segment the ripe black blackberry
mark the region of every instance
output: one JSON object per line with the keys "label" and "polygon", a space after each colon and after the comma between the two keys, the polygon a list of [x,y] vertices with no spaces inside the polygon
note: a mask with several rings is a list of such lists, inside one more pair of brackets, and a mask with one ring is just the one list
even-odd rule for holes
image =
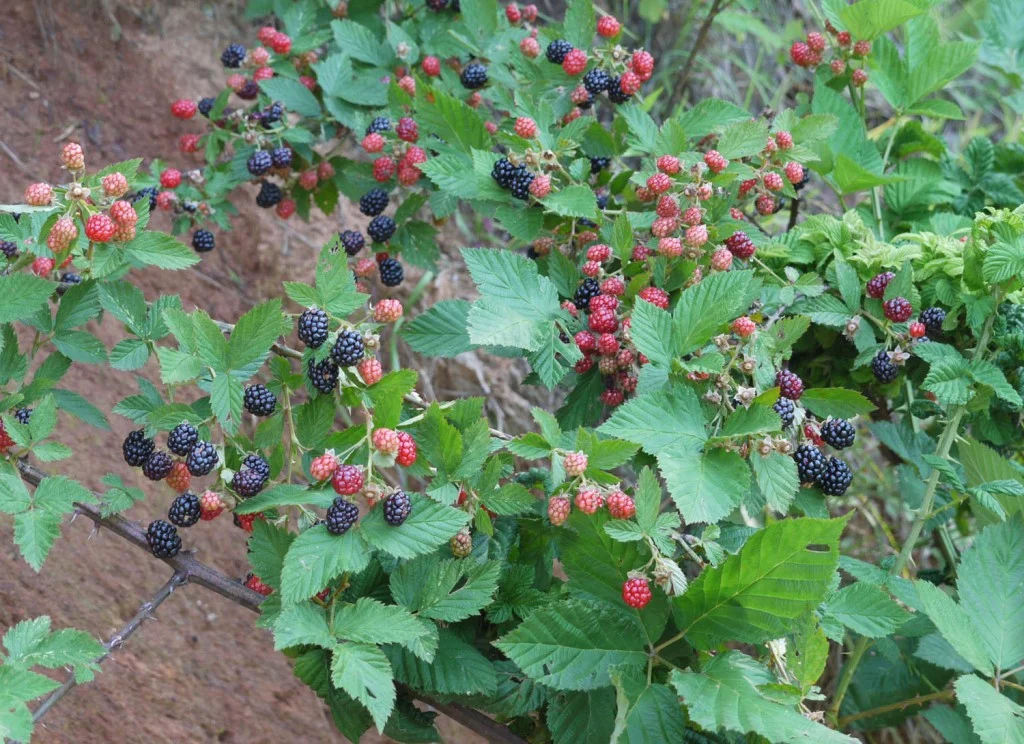
{"label": "ripe black blackberry", "polygon": [[510,188],[517,173],[517,167],[510,162],[507,158],[501,158],[492,166],[491,176],[499,186],[504,189]]}
{"label": "ripe black blackberry", "polygon": [[384,519],[390,526],[399,526],[405,521],[411,512],[411,503],[407,494],[402,490],[397,490],[384,499],[383,506]]}
{"label": "ripe black blackberry", "polygon": [[179,527],[191,527],[199,521],[201,514],[201,510],[200,501],[197,495],[189,491],[186,491],[175,498],[170,507],[168,513],[168,520],[173,524]]}
{"label": "ripe black blackberry", "polygon": [[216,466],[219,459],[217,451],[215,447],[212,443],[205,441],[199,441],[192,449],[186,457],[186,467],[193,476],[204,476],[211,472]]}
{"label": "ripe black blackberry", "polygon": [[273,124],[281,120],[284,114],[284,107],[283,102],[275,101],[266,109],[262,113],[262,123],[265,128],[269,128]]}
{"label": "ripe black blackberry", "polygon": [[591,169],[591,173],[595,174],[608,167],[611,161],[610,157],[599,156],[599,157],[590,157]]}
{"label": "ripe black blackberry", "polygon": [[545,53],[548,61],[555,64],[561,64],[569,52],[574,48],[566,39],[559,39],[550,43],[547,48]]}
{"label": "ripe black blackberry", "polygon": [[256,202],[257,206],[267,209],[275,206],[282,200],[283,196],[281,189],[276,184],[266,181],[264,181],[256,198]]}
{"label": "ripe black blackberry", "polygon": [[266,174],[273,166],[273,159],[269,152],[262,150],[257,150],[252,153],[247,162],[247,169],[252,175],[257,177]]}
{"label": "ripe black blackberry", "polygon": [[377,133],[388,131],[391,129],[391,125],[390,121],[387,117],[379,116],[371,121],[366,130],[366,134]]}
{"label": "ripe black blackberry", "polygon": [[385,259],[378,264],[378,268],[382,284],[389,287],[399,286],[404,278],[404,270],[401,263],[395,259],[391,257]]}
{"label": "ripe black blackberry", "polygon": [[891,359],[885,349],[881,349],[872,360],[871,365],[872,371],[877,380],[882,383],[889,383],[895,380],[899,373],[898,367]]}
{"label": "ripe black blackberry", "polygon": [[585,89],[593,96],[598,95],[608,89],[612,77],[604,70],[595,68],[586,73],[583,77],[582,83]]}
{"label": "ripe black blackberry", "polygon": [[244,100],[254,100],[258,97],[260,90],[259,85],[253,80],[247,80],[236,94],[240,98]]}
{"label": "ripe black blackberry", "polygon": [[920,316],[920,320],[925,326],[928,332],[936,337],[942,333],[942,326],[946,318],[946,313],[942,308],[936,307],[930,307],[921,312]]}
{"label": "ripe black blackberry", "polygon": [[221,56],[221,61],[224,66],[228,68],[239,68],[244,60],[246,55],[246,47],[237,43],[232,43],[224,50]]}
{"label": "ripe black blackberry", "polygon": [[353,366],[363,359],[365,347],[361,334],[351,329],[345,329],[340,332],[331,351],[331,357],[339,366],[344,367]]}
{"label": "ripe black blackberry", "polygon": [[460,81],[463,87],[472,90],[478,89],[487,84],[488,80],[487,68],[483,64],[477,63],[471,63],[464,68],[460,76]]}
{"label": "ripe black blackberry", "polygon": [[17,421],[24,425],[28,424],[30,420],[32,412],[32,408],[23,407],[16,409],[14,414]]}
{"label": "ripe black blackberry", "polygon": [[352,527],[358,519],[359,515],[358,507],[353,503],[339,496],[334,499],[331,506],[327,509],[325,521],[328,532],[333,535],[342,535]]}
{"label": "ripe black blackberry", "polygon": [[346,230],[340,233],[340,241],[347,255],[354,256],[365,246],[365,239],[361,232],[353,230]]}
{"label": "ripe black blackberry", "polygon": [[76,285],[82,283],[82,277],[78,274],[71,272],[66,272],[61,275],[60,280],[61,283],[67,285]]}
{"label": "ripe black blackberry", "polygon": [[261,384],[254,384],[245,388],[243,402],[246,410],[255,416],[263,417],[271,415],[276,408],[277,401],[275,395],[265,386]]}
{"label": "ripe black blackberry", "polygon": [[171,558],[179,553],[181,546],[181,539],[174,526],[163,520],[156,520],[148,525],[146,537],[149,547],[154,556],[161,558]]}
{"label": "ripe black blackberry", "polygon": [[158,450],[151,453],[142,465],[143,474],[149,479],[153,481],[158,481],[164,479],[170,472],[173,465],[173,461],[169,454],[162,450]]}
{"label": "ripe black blackberry", "polygon": [[313,387],[320,392],[326,394],[332,393],[338,383],[339,375],[339,369],[332,359],[325,359],[318,364],[311,358],[308,364],[307,375]]}
{"label": "ripe black blackberry", "polygon": [[192,200],[184,200],[182,203],[182,209],[188,213],[193,214],[197,211],[198,207],[198,203]]}
{"label": "ripe black blackberry", "polygon": [[596,279],[592,278],[585,278],[576,290],[573,301],[575,305],[579,310],[588,311],[591,299],[600,294],[600,286]]}
{"label": "ripe black blackberry", "polygon": [[527,200],[530,194],[529,190],[532,183],[535,178],[534,174],[524,168],[514,178],[510,188],[511,194],[516,198],[523,200]]}
{"label": "ripe black blackberry", "polygon": [[124,459],[129,466],[137,467],[141,466],[155,449],[155,443],[153,439],[146,436],[144,429],[131,431],[123,442],[122,449]]}
{"label": "ripe black blackberry", "polygon": [[359,199],[359,208],[361,213],[367,216],[374,216],[382,214],[387,207],[389,202],[389,198],[388,194],[384,189],[378,188],[372,188]]}
{"label": "ripe black blackberry", "polygon": [[619,105],[628,102],[632,97],[621,89],[621,77],[615,76],[609,83],[607,90],[609,100],[614,104]]}
{"label": "ripe black blackberry", "polygon": [[156,200],[158,192],[158,187],[152,186],[138,190],[132,198],[132,202],[135,203],[145,198],[148,199],[150,212],[156,208]]}
{"label": "ripe black blackberry", "polygon": [[792,400],[796,400],[800,398],[804,390],[804,386],[803,382],[799,376],[789,370],[780,370],[776,376],[776,383],[780,389],[780,394],[785,398]]}
{"label": "ripe black blackberry", "polygon": [[292,165],[293,155],[292,150],[286,147],[279,147],[272,150],[270,154],[273,166],[276,168],[288,168]]}
{"label": "ripe black blackberry", "polygon": [[12,260],[18,256],[18,250],[16,242],[0,240],[0,251],[8,260]]}
{"label": "ripe black blackberry", "polygon": [[795,405],[790,399],[780,397],[772,407],[780,417],[783,429],[793,425],[794,419]]}
{"label": "ripe black blackberry", "polygon": [[265,481],[257,472],[247,469],[243,469],[236,472],[233,477],[230,484],[231,489],[239,496],[244,499],[248,499],[257,494],[262,490]]}
{"label": "ripe black blackberry", "polygon": [[605,193],[596,195],[596,200],[598,208],[603,210],[607,208],[609,204],[609,195]]}
{"label": "ripe black blackberry", "polygon": [[378,215],[372,219],[367,228],[367,233],[374,242],[381,243],[387,243],[393,235],[396,229],[396,225],[394,221],[391,217],[384,215]]}
{"label": "ripe black blackberry", "polygon": [[262,456],[256,453],[249,453],[243,460],[242,465],[243,469],[247,469],[257,474],[264,485],[270,476],[270,465]]}
{"label": "ripe black blackberry", "polygon": [[216,99],[212,97],[202,97],[198,103],[198,110],[201,115],[208,118],[216,102]]}
{"label": "ripe black blackberry", "polygon": [[818,477],[817,482],[823,493],[834,496],[841,496],[845,493],[852,481],[853,475],[848,465],[837,457],[830,457],[822,474]]}
{"label": "ripe black blackberry", "polygon": [[187,456],[192,450],[198,441],[199,433],[196,427],[186,421],[174,427],[169,433],[167,439],[167,446],[170,451],[176,455],[181,456]]}
{"label": "ripe black blackberry", "polygon": [[841,419],[829,419],[820,426],[820,436],[825,442],[834,448],[839,449],[843,449],[853,445],[855,438],[855,429],[848,421]]}
{"label": "ripe black blackberry", "polygon": [[814,483],[825,470],[827,463],[826,458],[816,446],[808,444],[799,446],[793,456],[798,468],[798,476],[800,483]]}
{"label": "ripe black blackberry", "polygon": [[297,323],[297,335],[309,348],[318,348],[327,340],[329,333],[329,318],[326,312],[316,307],[311,307],[301,313]]}
{"label": "ripe black blackberry", "polygon": [[193,235],[192,242],[192,246],[197,253],[203,253],[211,251],[215,248],[215,237],[213,233],[204,229],[198,229]]}

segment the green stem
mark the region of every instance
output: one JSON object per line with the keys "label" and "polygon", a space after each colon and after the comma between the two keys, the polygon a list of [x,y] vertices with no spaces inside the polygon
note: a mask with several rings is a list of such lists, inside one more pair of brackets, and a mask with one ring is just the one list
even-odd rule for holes
{"label": "green stem", "polygon": [[[926,490],[908,536],[890,570],[891,575],[898,575],[902,573],[910,559],[915,545],[926,523],[930,517],[940,476],[939,470],[933,470],[926,483]],[[869,638],[861,637],[856,644],[850,658],[844,666],[831,704],[828,711],[829,718],[835,722],[838,718],[838,713],[855,671],[871,642]],[[952,409],[951,414],[940,437],[935,454],[940,459],[946,460],[957,437],[960,423],[966,411],[966,407],[961,405]],[[989,339],[995,315],[994,312],[986,321],[977,345],[971,355],[972,359],[980,358],[985,352]],[[999,300],[998,289],[994,294],[997,305]]]}

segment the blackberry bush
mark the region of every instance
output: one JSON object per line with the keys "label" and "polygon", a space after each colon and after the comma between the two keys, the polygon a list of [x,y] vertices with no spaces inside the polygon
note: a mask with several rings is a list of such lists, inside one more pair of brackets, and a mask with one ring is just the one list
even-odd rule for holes
{"label": "blackberry bush", "polygon": [[[96,170],[86,146],[63,143],[56,182],[23,183],[22,205],[0,206],[0,459],[0,509],[23,556],[38,571],[64,516],[77,512],[169,560],[191,591],[207,586],[251,609],[353,742],[371,726],[394,740],[437,740],[431,705],[498,741],[889,740],[934,736],[991,740],[1016,729],[1015,646],[979,647],[975,638],[1013,638],[1021,470],[1023,201],[1018,143],[960,136],[961,107],[980,86],[953,82],[979,51],[966,35],[1006,25],[991,2],[953,39],[941,33],[940,6],[830,3],[788,48],[791,67],[770,94],[750,82],[776,60],[756,49],[757,66],[730,74],[729,101],[702,96],[719,71],[705,49],[732,49],[722,3],[694,4],[682,65],[632,4],[622,20],[572,0],[561,23],[529,5],[482,2],[368,5],[302,0],[277,19],[265,1],[247,9],[268,24],[224,51],[224,85],[167,102],[182,162],[127,161]],[[132,286],[145,266],[188,270],[229,226],[239,190],[302,235],[301,221],[323,221],[337,236],[267,300],[234,319]],[[419,355],[503,360],[520,386],[542,386],[528,422],[497,392],[443,400],[449,387]],[[151,480],[112,467],[97,495],[60,471],[70,416],[121,443],[124,459]],[[0,718],[27,727],[32,673],[16,639],[44,637],[42,623],[8,636],[0,676],[10,680]],[[214,564],[251,563],[232,579],[184,554],[174,525],[200,530],[226,510],[244,534],[217,542]],[[110,412],[69,391],[82,363],[139,386]],[[1006,45],[1002,32],[982,46],[991,85],[1017,85]],[[70,635],[52,646],[52,667],[96,661],[105,649]],[[128,507],[161,515],[172,489],[180,494],[145,533],[117,515]],[[437,266],[454,267],[456,297],[431,303]],[[997,106],[971,105],[976,125],[998,133]],[[100,316],[123,336],[109,345],[89,331]],[[341,199],[357,204],[365,217],[338,226]],[[937,644],[957,650],[958,664],[933,651]]]}

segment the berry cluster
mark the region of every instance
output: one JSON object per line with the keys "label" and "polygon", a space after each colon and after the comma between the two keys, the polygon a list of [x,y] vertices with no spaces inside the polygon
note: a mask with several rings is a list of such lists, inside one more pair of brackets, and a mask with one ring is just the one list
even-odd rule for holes
{"label": "berry cluster", "polygon": [[830,22],[826,22],[828,37],[817,31],[809,32],[804,40],[794,42],[790,48],[790,57],[794,64],[806,68],[816,68],[825,61],[826,54],[830,54],[829,68],[834,77],[848,79],[855,87],[862,87],[867,81],[866,59],[870,54],[872,46],[869,40],[854,41],[850,32],[837,30]]}

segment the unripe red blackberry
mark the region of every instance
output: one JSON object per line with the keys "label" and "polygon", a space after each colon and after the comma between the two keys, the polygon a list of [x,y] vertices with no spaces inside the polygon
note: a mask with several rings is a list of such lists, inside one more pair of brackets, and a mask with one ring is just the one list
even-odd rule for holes
{"label": "unripe red blackberry", "polygon": [[546,174],[536,176],[531,182],[528,189],[530,194],[537,199],[542,199],[548,196],[551,192],[551,180],[550,176]]}
{"label": "unripe red blackberry", "polygon": [[160,182],[163,187],[167,189],[173,189],[181,184],[182,177],[179,170],[172,168],[167,168],[160,175]]}
{"label": "unripe red blackberry", "polygon": [[533,59],[539,56],[541,50],[538,42],[535,38],[527,36],[523,38],[520,42],[519,46],[522,53],[529,59]]}
{"label": "unripe red blackberry", "polygon": [[772,191],[777,191],[782,189],[784,184],[782,177],[777,173],[773,172],[769,172],[764,175],[763,179],[764,187]]}
{"label": "unripe red blackberry", "polygon": [[755,206],[759,214],[763,216],[767,216],[774,213],[776,210],[776,201],[770,196],[765,194],[758,197],[755,202]]}
{"label": "unripe red blackberry", "polygon": [[[678,174],[681,169],[680,161],[675,156],[667,155],[661,155],[657,161],[657,166],[660,171],[668,175],[673,175]],[[672,216],[670,215],[662,215],[665,216]]]}
{"label": "unripe red blackberry", "polygon": [[439,76],[441,71],[441,63],[439,58],[435,56],[426,56],[422,62],[422,68],[425,74],[431,77]]}
{"label": "unripe red blackberry", "polygon": [[642,609],[649,603],[652,598],[652,593],[647,579],[642,577],[631,577],[623,585],[622,594],[624,602],[629,606],[636,609]]}
{"label": "unripe red blackberry", "polygon": [[696,248],[703,246],[708,240],[708,230],[706,225],[702,224],[689,226],[685,233],[685,241],[687,245]]}
{"label": "unripe red blackberry", "polygon": [[599,491],[593,488],[581,488],[577,493],[574,500],[575,507],[586,514],[593,514],[603,505],[604,500]]}
{"label": "unripe red blackberry", "polygon": [[339,465],[336,455],[332,452],[328,452],[314,458],[310,464],[310,474],[313,479],[318,482],[324,481],[332,477],[338,469]]}
{"label": "unripe red blackberry", "polygon": [[668,175],[660,172],[652,175],[647,179],[646,183],[647,189],[656,194],[667,192],[672,186],[672,181]]}
{"label": "unripe red blackberry", "polygon": [[774,140],[780,150],[785,150],[791,149],[794,143],[790,132],[783,130],[776,133],[774,137]]}
{"label": "unripe red blackberry", "polygon": [[728,167],[729,161],[725,158],[716,150],[711,150],[704,154],[704,162],[712,173],[716,174]]}
{"label": "unripe red blackberry", "polygon": [[650,303],[666,311],[669,305],[669,295],[665,291],[658,287],[651,286],[643,289],[638,293],[637,297],[642,300]]}
{"label": "unripe red blackberry", "polygon": [[197,105],[195,101],[188,99],[178,99],[171,105],[170,110],[172,115],[177,118],[185,120],[193,118],[197,111]]}
{"label": "unripe red blackberry", "polygon": [[859,68],[854,70],[851,76],[851,82],[856,87],[861,87],[865,85],[869,77],[866,70]]}
{"label": "unripe red blackberry", "polygon": [[69,142],[62,147],[61,161],[63,166],[68,170],[73,172],[82,171],[85,167],[84,153],[80,144],[73,142]]}
{"label": "unripe red blackberry", "polygon": [[223,502],[219,494],[213,491],[206,490],[200,498],[201,520],[206,521],[211,521],[222,513],[225,507]]}
{"label": "unripe red blackberry", "polygon": [[826,47],[826,39],[820,32],[809,32],[806,38],[806,43],[811,50],[819,53],[824,51]]}
{"label": "unripe red blackberry", "polygon": [[410,143],[418,140],[419,135],[417,122],[413,119],[409,117],[403,117],[398,120],[395,128],[395,132],[399,139]]}
{"label": "unripe red blackberry", "polygon": [[[249,573],[246,578],[244,585],[249,589],[263,596],[268,596],[273,593],[273,588],[261,580],[260,577],[252,573]],[[251,531],[251,523],[248,531]]]}
{"label": "unripe red blackberry", "polygon": [[457,558],[464,558],[470,555],[472,551],[472,539],[471,534],[468,528],[464,528],[449,540],[449,544],[452,555]]}
{"label": "unripe red blackberry", "polygon": [[77,237],[78,233],[77,227],[73,219],[68,216],[63,216],[55,222],[47,238],[47,246],[56,254],[66,251]]}
{"label": "unripe red blackberry", "polygon": [[796,41],[791,45],[790,52],[790,58],[795,64],[801,67],[809,67],[814,65],[816,56],[812,49],[804,41]]}
{"label": "unripe red blackberry", "polygon": [[746,338],[753,334],[756,329],[756,325],[753,320],[746,316],[743,316],[733,321],[731,328],[733,332],[742,338]]}
{"label": "unripe red blackberry", "polygon": [[913,322],[908,327],[909,335],[913,338],[917,339],[925,336],[927,329],[924,323],[920,322]]}
{"label": "unripe red blackberry", "polygon": [[571,505],[569,499],[563,496],[554,496],[549,499],[548,506],[548,516],[553,526],[561,526],[567,519],[571,511]]}
{"label": "unripe red blackberry", "polygon": [[867,40],[860,40],[855,43],[853,47],[853,57],[862,58],[867,56],[870,54],[872,47],[871,41]]}
{"label": "unripe red blackberry", "polygon": [[621,25],[615,17],[610,15],[604,15],[597,21],[597,33],[604,38],[612,38],[618,35],[621,29]]}
{"label": "unripe red blackberry", "polygon": [[125,176],[119,172],[114,172],[103,177],[101,183],[104,194],[109,197],[118,198],[126,194],[129,188],[129,184]]}
{"label": "unripe red blackberry", "polygon": [[403,467],[408,467],[416,462],[418,455],[418,451],[416,443],[411,435],[403,431],[398,431],[399,448],[396,454],[396,463]]}
{"label": "unripe red blackberry", "polygon": [[655,61],[652,55],[648,52],[642,50],[638,50],[633,53],[630,61],[630,65],[633,71],[644,81],[648,80],[651,76],[655,65]]}
{"label": "unripe red blackberry", "polygon": [[47,206],[51,203],[53,195],[52,187],[48,184],[44,183],[35,183],[28,186],[24,193],[24,200],[26,204],[33,206]]}
{"label": "unripe red blackberry", "polygon": [[388,455],[393,455],[397,453],[400,446],[400,442],[396,431],[388,428],[379,428],[373,431],[372,440],[374,448],[383,454]]}
{"label": "unripe red blackberry", "polygon": [[371,386],[379,382],[383,375],[382,366],[379,360],[374,357],[365,357],[357,366],[357,370],[362,378],[366,385]]}
{"label": "unripe red blackberry", "polygon": [[614,491],[608,495],[606,503],[610,516],[615,519],[631,519],[635,514],[635,504],[633,499],[629,496],[621,491]]}
{"label": "unripe red blackberry", "polygon": [[576,76],[583,72],[586,68],[588,60],[587,54],[584,50],[575,48],[566,54],[562,62],[563,69],[569,76]]}
{"label": "unripe red blackberry", "polygon": [[165,480],[170,487],[175,491],[179,493],[187,491],[191,483],[191,475],[185,463],[181,461],[174,462]]}
{"label": "unripe red blackberry", "polygon": [[518,117],[515,122],[514,126],[514,130],[518,136],[528,139],[530,139],[537,135],[537,126],[533,119],[526,117]]}
{"label": "unripe red blackberry", "polygon": [[584,452],[577,452],[566,453],[563,459],[563,466],[566,472],[567,477],[572,478],[580,476],[586,471],[588,464],[588,457]]}

